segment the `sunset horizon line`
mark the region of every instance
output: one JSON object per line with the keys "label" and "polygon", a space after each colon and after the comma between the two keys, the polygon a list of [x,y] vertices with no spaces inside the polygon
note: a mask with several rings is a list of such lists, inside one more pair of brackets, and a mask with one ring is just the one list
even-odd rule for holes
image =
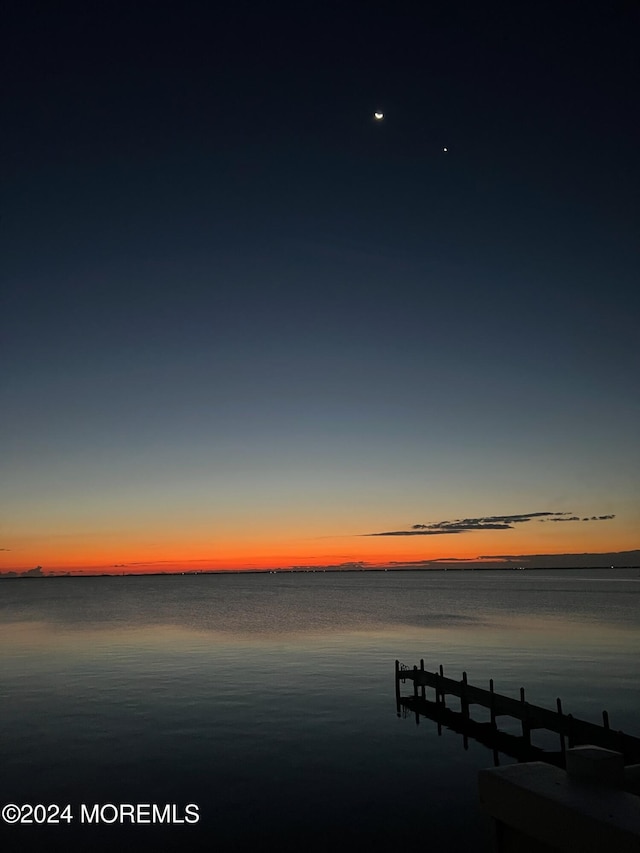
{"label": "sunset horizon line", "polygon": [[[132,563],[89,565],[81,567],[57,566],[46,568],[41,565],[30,568],[17,568],[0,571],[0,579],[27,577],[139,576],[151,575],[271,573],[385,571],[407,571],[461,569],[553,569],[610,568],[640,568],[640,548],[620,551],[537,553],[480,555],[476,557],[456,557],[452,556],[417,560],[387,560],[378,562],[361,560],[346,561],[337,563],[309,563],[282,565],[213,566],[214,559],[202,558],[184,560],[138,561]],[[206,563],[210,565],[198,567],[193,564]]]}

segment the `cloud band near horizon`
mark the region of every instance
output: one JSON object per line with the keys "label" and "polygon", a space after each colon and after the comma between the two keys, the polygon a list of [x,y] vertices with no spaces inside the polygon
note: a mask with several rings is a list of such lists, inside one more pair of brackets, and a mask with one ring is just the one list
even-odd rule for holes
{"label": "cloud band near horizon", "polygon": [[531,521],[546,522],[586,522],[608,520],[613,519],[616,515],[605,515],[586,517],[580,517],[568,512],[560,512],[542,511],[529,513],[471,518],[448,520],[423,524],[413,524],[410,529],[359,534],[366,537],[389,536],[425,536],[434,535],[457,534],[480,530],[509,530],[514,529],[514,525]]}

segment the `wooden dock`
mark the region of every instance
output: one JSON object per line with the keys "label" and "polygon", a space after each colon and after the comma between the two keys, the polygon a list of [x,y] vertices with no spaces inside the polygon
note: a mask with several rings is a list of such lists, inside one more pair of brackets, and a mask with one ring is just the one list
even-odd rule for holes
{"label": "wooden dock", "polygon": [[[466,671],[462,673],[462,680],[458,681],[444,676],[443,666],[436,672],[426,671],[422,659],[419,667],[408,668],[396,660],[395,665],[396,702],[399,713],[402,707],[416,714],[416,722],[421,714],[467,736],[471,736],[490,747],[522,760],[542,760],[563,767],[566,749],[585,744],[590,744],[619,752],[623,755],[625,765],[640,764],[640,739],[610,728],[607,711],[603,711],[603,724],[599,725],[581,720],[563,712],[561,700],[557,698],[555,711],[526,702],[524,688],[520,688],[520,698],[516,699],[495,692],[492,678],[488,690],[468,684]],[[559,752],[550,752],[531,745],[531,731],[535,729],[543,729],[559,734]],[[496,720],[500,716],[508,716],[521,722],[523,736],[519,737],[499,731]],[[469,709],[474,703],[490,710],[490,723],[480,723],[471,718]],[[460,701],[460,713],[446,708],[446,696],[456,696]],[[401,697],[400,682],[413,681],[413,692],[411,696]],[[427,701],[426,688],[433,688],[436,701]]]}

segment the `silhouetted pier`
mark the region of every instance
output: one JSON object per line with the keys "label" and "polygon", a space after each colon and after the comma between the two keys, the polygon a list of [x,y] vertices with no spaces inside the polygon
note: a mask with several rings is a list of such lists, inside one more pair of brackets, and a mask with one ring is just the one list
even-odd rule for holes
{"label": "silhouetted pier", "polygon": [[[494,759],[497,764],[497,751],[523,761],[544,761],[564,768],[566,749],[586,743],[622,753],[625,765],[640,763],[640,739],[610,728],[608,712],[602,711],[603,723],[599,725],[581,720],[563,712],[561,700],[557,698],[555,711],[526,702],[524,688],[520,688],[520,698],[516,699],[495,692],[492,678],[488,690],[468,684],[466,671],[462,673],[462,680],[458,681],[444,676],[443,667],[437,672],[426,671],[422,659],[419,667],[408,668],[396,660],[395,666],[396,703],[399,714],[403,708],[415,714],[416,722],[423,716],[463,735],[466,740],[470,736],[494,751]],[[543,729],[558,734],[560,750],[555,751],[546,750],[531,744],[531,732],[535,729]],[[500,716],[508,716],[521,722],[522,736],[509,734],[498,729],[496,719]],[[490,710],[490,722],[479,722],[470,717],[469,707],[475,704]],[[413,681],[413,695],[402,697],[400,691],[400,682]],[[456,696],[460,701],[460,712],[446,707],[446,696]],[[435,693],[435,701],[426,700],[426,688],[432,688]]]}

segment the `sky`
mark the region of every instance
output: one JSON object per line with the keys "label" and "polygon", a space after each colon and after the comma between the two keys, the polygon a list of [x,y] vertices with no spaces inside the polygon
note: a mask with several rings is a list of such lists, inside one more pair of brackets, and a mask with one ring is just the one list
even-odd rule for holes
{"label": "sky", "polygon": [[500,3],[241,2],[33,2],[4,4],[1,266],[0,572],[122,572],[326,566],[417,566],[485,558],[521,562],[532,555],[611,554],[640,549],[639,229],[638,6],[632,2]]}

